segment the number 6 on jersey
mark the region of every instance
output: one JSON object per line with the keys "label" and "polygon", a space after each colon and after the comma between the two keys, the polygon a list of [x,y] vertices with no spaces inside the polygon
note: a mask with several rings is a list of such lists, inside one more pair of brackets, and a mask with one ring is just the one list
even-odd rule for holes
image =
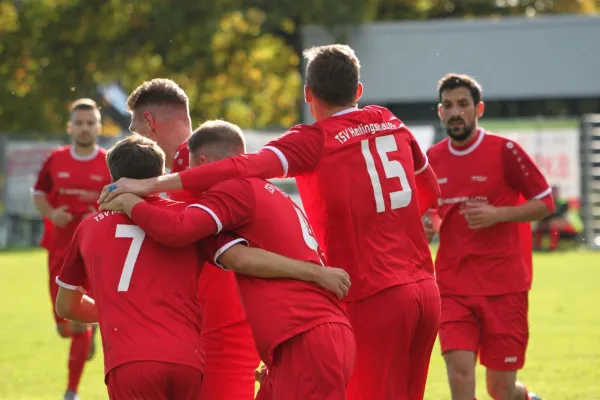
{"label": "number 6 on jersey", "polygon": [[116,228],[115,237],[118,238],[129,238],[133,239],[129,248],[124,264],[117,291],[122,292],[128,291],[135,264],[140,253],[141,247],[146,235],[144,231],[135,225],[118,224]]}
{"label": "number 6 on jersey", "polygon": [[[399,178],[401,186],[401,190],[389,193],[391,208],[392,210],[405,207],[410,204],[412,193],[405,171],[402,165],[399,161],[389,159],[388,153],[399,150],[393,135],[375,137],[376,150],[383,166],[385,179],[394,178]],[[385,204],[383,196],[383,191],[379,175],[372,152],[369,146],[369,138],[361,142],[362,153],[364,157],[367,169],[373,188],[375,199],[377,213],[385,212]]]}

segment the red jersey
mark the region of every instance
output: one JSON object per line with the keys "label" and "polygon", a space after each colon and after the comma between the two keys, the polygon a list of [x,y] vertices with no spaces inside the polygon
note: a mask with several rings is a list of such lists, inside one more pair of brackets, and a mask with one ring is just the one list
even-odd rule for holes
{"label": "red jersey", "polygon": [[[174,155],[171,166],[171,173],[178,173],[187,170],[189,167],[189,152],[187,140],[178,147],[178,148]],[[194,201],[197,197],[191,193],[184,190],[167,193],[170,200],[185,202],[189,203]]]}
{"label": "red jersey", "polygon": [[[132,212],[132,218],[151,235],[168,237],[170,241],[179,241],[196,235],[200,238],[215,231],[232,230],[250,245],[291,258],[321,264],[322,258],[318,244],[301,210],[282,192],[272,184],[263,180],[250,178],[231,180],[216,185],[179,216],[168,213],[161,214],[156,210],[141,203],[135,206]],[[284,279],[264,279],[236,274],[240,297],[261,359],[270,366],[274,349],[281,343],[290,338],[324,323],[341,323],[351,326],[340,302],[334,294],[311,283]],[[209,253],[210,258],[216,261],[219,255],[231,245],[230,241],[222,244]]]}
{"label": "red jersey", "polygon": [[[172,249],[155,242],[122,212],[101,212],[84,220],[76,231],[57,282],[61,286],[73,290],[88,282],[93,293],[98,312],[104,353],[105,373],[122,364],[134,361],[159,361],[185,365],[203,370],[203,354],[200,342],[200,319],[197,295],[197,283],[203,261],[199,256],[198,247],[193,245]],[[158,197],[151,197],[147,200],[154,207],[183,209],[182,203],[174,203]]]}
{"label": "red jersey", "polygon": [[526,291],[531,288],[531,235],[530,224],[509,222],[497,224],[488,228],[474,230],[469,228],[466,219],[460,212],[467,201],[483,201],[495,206],[516,206],[529,199],[541,199],[552,194],[544,177],[531,159],[518,144],[508,139],[480,130],[474,142],[464,148],[458,149],[453,147],[450,140],[446,139],[433,146],[428,152],[430,162],[438,177],[441,193],[438,212],[442,220],[440,228],[440,245],[436,260],[436,275],[441,294],[447,294],[476,296],[481,295],[498,295]]}
{"label": "red jersey", "polygon": [[104,186],[112,182],[106,162],[106,151],[98,147],[94,153],[85,157],[77,155],[72,146],[65,146],[52,151],[43,163],[34,187],[34,193],[45,193],[49,202],[54,207],[68,205],[68,210],[74,217],[72,222],[62,228],[54,226],[49,237],[45,238],[44,247],[54,252],[65,252],[77,227],[85,214],[89,213],[92,208],[97,209],[97,201]]}
{"label": "red jersey", "polygon": [[[185,189],[196,189],[229,176],[258,176],[266,179],[281,176],[281,166],[285,177],[296,177],[301,200],[318,240],[331,264],[346,269],[352,279],[352,287],[346,301],[360,300],[392,286],[433,278],[433,264],[429,247],[424,234],[415,188],[415,175],[427,169],[427,160],[408,128],[386,108],[375,106],[368,106],[362,109],[349,109],[311,125],[296,125],[281,137],[271,142],[257,155],[261,160],[255,159],[252,154],[234,157],[179,173]],[[260,155],[265,152],[276,154],[281,165],[266,164],[273,158]]]}
{"label": "red jersey", "polygon": [[[210,267],[208,268],[203,268],[198,284],[198,293],[201,309],[203,312],[203,320],[202,333],[205,334],[214,330],[237,323],[246,319],[240,301],[235,281],[235,277],[231,274],[219,269]],[[176,173],[183,171],[189,168],[189,150],[187,140],[179,146],[174,155],[171,172]],[[187,191],[183,190],[169,193],[168,197],[173,200],[189,203],[195,202],[198,197]]]}

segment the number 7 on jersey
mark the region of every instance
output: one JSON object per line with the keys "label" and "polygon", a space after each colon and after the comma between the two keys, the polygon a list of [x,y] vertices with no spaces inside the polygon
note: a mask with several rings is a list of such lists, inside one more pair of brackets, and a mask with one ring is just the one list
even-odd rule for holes
{"label": "number 7 on jersey", "polygon": [[[401,163],[396,160],[390,160],[388,154],[398,150],[397,144],[393,135],[374,137],[377,156],[380,158],[383,168],[383,179],[397,178],[400,180],[401,190],[389,193],[390,199],[391,210],[405,207],[409,205],[412,197],[412,191],[408,181],[406,173]],[[379,171],[377,170],[373,153],[369,145],[369,141],[374,139],[366,139],[361,142],[362,153],[365,160],[366,166],[372,185],[375,199],[377,213],[385,212],[385,205]]]}
{"label": "number 7 on jersey", "polygon": [[134,268],[141,249],[141,247],[146,235],[144,231],[135,225],[118,224],[116,228],[115,237],[118,238],[131,238],[132,240],[124,264],[117,290],[119,292],[123,292],[128,291]]}

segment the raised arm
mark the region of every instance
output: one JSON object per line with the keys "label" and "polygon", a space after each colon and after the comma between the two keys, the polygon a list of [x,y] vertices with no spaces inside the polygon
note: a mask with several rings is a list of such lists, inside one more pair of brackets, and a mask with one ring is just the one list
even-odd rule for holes
{"label": "raised arm", "polygon": [[313,170],[319,163],[323,149],[323,135],[319,129],[308,125],[296,125],[279,138],[271,142],[256,153],[243,154],[199,166],[182,172],[144,180],[135,180],[123,178],[111,185],[106,185],[98,202],[106,202],[123,193],[132,193],[140,195],[174,191],[183,189],[192,192],[202,192],[223,181],[234,178],[256,177],[266,179],[282,177],[292,177]]}

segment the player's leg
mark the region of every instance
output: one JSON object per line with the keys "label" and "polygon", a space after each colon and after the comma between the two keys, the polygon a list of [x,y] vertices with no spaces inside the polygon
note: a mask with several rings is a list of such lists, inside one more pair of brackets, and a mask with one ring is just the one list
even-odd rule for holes
{"label": "player's leg", "polygon": [[81,324],[73,323],[62,318],[57,315],[54,307],[58,291],[58,286],[54,280],[59,273],[62,266],[63,257],[49,254],[49,288],[52,305],[53,314],[55,319],[57,331],[62,338],[71,338],[71,343],[68,362],[68,383],[64,398],[67,400],[77,399],[78,388],[84,368],[85,363],[88,358],[91,345],[92,336],[92,332],[89,326]]}
{"label": "player's leg", "polygon": [[123,364],[110,371],[106,380],[108,394],[110,400],[136,399],[153,400],[169,400],[174,397],[169,397],[169,381],[171,364],[151,361],[140,361]]}
{"label": "player's leg", "polygon": [[441,296],[441,320],[439,330],[439,336],[442,353],[445,360],[449,384],[453,400],[473,400],[475,396],[475,369],[481,329],[476,312],[476,307],[468,298],[456,296]]}
{"label": "player's leg", "polygon": [[435,280],[430,279],[418,282],[420,293],[422,314],[414,333],[409,357],[408,398],[412,400],[423,400],[432,350],[437,336],[440,322],[441,307],[439,289]]}
{"label": "player's leg", "polygon": [[272,399],[283,400],[346,400],[346,388],[354,366],[356,355],[356,345],[352,330],[348,325],[337,323],[325,323],[299,335],[295,336],[280,344],[275,351],[273,363],[269,372],[268,378],[271,384]]}
{"label": "player's leg", "polygon": [[205,368],[201,395],[200,400],[244,400],[253,398],[255,391],[255,382],[254,373],[260,362],[249,325],[245,320],[207,333],[202,336],[202,343],[205,354]]}
{"label": "player's leg", "polygon": [[347,309],[356,338],[357,348],[357,359],[355,369],[350,381],[347,393],[348,399],[353,400],[388,399],[401,400],[408,399],[411,345],[421,314],[418,286],[415,282],[389,288],[365,299],[347,304]]}
{"label": "player's leg", "polygon": [[529,398],[527,390],[523,384],[517,382],[517,371],[523,367],[524,363],[529,334],[528,325],[528,291],[506,295],[488,297],[484,312],[484,327],[482,335],[481,352],[481,362],[487,369],[486,379],[488,392],[494,400],[524,400]]}

